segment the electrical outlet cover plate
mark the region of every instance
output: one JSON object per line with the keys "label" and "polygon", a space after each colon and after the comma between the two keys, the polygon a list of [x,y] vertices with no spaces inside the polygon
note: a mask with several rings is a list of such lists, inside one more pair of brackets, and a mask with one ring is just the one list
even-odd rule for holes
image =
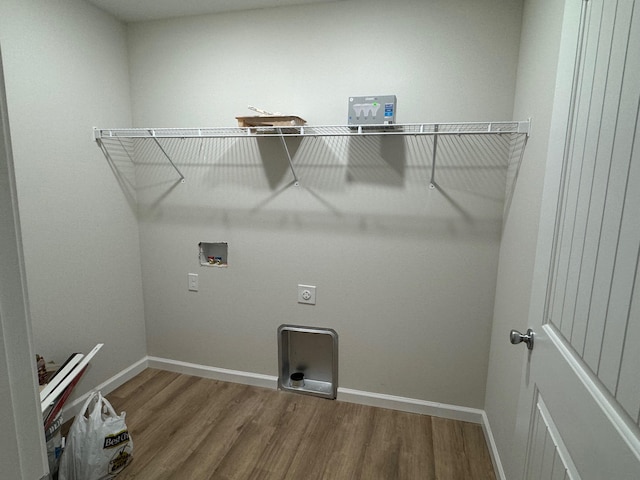
{"label": "electrical outlet cover plate", "polygon": [[298,284],[298,303],[316,305],[316,287],[314,286]]}

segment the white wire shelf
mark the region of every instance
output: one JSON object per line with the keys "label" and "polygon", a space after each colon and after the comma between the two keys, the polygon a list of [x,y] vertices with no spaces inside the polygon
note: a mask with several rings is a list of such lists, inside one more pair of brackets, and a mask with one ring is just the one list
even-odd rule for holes
{"label": "white wire shelf", "polygon": [[487,135],[499,135],[512,134],[530,136],[530,120],[521,121],[472,122],[377,125],[274,126],[246,127],[168,128],[94,128],[94,138],[103,151],[108,156],[103,140],[114,139],[148,139],[152,140],[180,177],[181,182],[185,183],[185,178],[159,140],[163,139],[212,138],[252,138],[280,137],[296,186],[300,184],[285,137],[343,137],[399,135],[408,136],[433,136],[430,189],[436,186],[435,177],[438,136]]}
{"label": "white wire shelf", "polygon": [[530,121],[521,121],[434,123],[379,125],[363,125],[359,126],[349,125],[300,126],[275,127],[270,126],[252,127],[216,127],[194,128],[94,128],[95,139],[116,138],[235,138],[257,135],[282,137],[283,136],[348,136],[387,135],[458,135],[529,134]]}

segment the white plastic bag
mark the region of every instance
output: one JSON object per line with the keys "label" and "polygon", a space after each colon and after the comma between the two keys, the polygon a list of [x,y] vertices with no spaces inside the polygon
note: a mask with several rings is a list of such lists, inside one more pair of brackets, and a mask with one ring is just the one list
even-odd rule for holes
{"label": "white plastic bag", "polygon": [[65,449],[61,457],[58,480],[104,480],[113,478],[130,463],[132,457],[133,443],[125,423],[125,412],[118,416],[109,402],[98,392],[94,392],[87,399],[79,415],[77,415],[68,433]]}

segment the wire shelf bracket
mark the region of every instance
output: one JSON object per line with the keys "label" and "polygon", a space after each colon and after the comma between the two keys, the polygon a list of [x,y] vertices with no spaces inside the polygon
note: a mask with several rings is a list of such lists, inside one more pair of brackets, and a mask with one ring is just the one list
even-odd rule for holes
{"label": "wire shelf bracket", "polygon": [[282,129],[278,129],[280,130],[280,138],[282,142],[288,161],[290,168],[294,178],[294,186],[299,186],[300,184],[299,180],[294,167],[292,158],[285,139],[284,135],[282,135]]}

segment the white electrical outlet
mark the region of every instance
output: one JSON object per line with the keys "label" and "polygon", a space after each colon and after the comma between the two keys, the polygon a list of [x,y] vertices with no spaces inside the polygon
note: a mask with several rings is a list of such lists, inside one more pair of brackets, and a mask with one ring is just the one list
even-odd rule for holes
{"label": "white electrical outlet", "polygon": [[316,303],[316,287],[314,286],[298,284],[298,303],[308,304],[315,305]]}
{"label": "white electrical outlet", "polygon": [[188,276],[188,290],[191,291],[197,292],[198,290],[198,274],[193,273],[189,273]]}

